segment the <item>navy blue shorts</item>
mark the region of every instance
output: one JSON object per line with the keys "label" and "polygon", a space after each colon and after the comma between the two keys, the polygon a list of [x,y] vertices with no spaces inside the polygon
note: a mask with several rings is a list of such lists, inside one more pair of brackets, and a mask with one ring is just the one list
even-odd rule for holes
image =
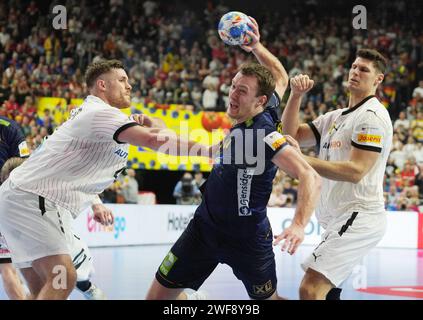
{"label": "navy blue shorts", "polygon": [[248,239],[237,239],[222,233],[202,221],[200,217],[195,215],[188,225],[186,229],[171,249],[160,266],[156,274],[156,279],[164,286],[168,288],[189,288],[197,290],[210,275],[219,263],[225,263],[231,267],[235,276],[242,281],[251,299],[267,299],[276,291],[277,281],[276,277],[275,262],[272,244],[272,231],[269,223],[263,232],[259,232]]}

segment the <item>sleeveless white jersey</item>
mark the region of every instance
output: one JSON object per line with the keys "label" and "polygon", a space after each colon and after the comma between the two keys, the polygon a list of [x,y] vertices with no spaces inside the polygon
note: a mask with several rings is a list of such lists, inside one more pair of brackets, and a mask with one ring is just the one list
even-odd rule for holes
{"label": "sleeveless white jersey", "polygon": [[120,132],[127,128],[138,124],[118,109],[107,104],[98,97],[89,95],[79,108],[73,110],[69,120],[59,127],[38,149],[33,152],[27,161],[13,171],[10,176],[11,182],[20,189],[39,195],[70,211],[75,218],[82,210],[91,205],[99,202],[98,194],[102,193],[116,179],[118,174],[127,166],[128,144],[118,142],[117,138]]}
{"label": "sleeveless white jersey", "polygon": [[323,177],[321,194],[316,211],[316,216],[324,228],[332,218],[347,212],[355,212],[380,213],[384,212],[383,182],[386,164],[391,148],[393,131],[391,119],[386,109],[375,96],[370,96],[351,109],[346,108],[333,111],[319,117],[309,124],[315,135],[319,149],[319,159],[333,161],[345,161],[349,160],[352,147],[381,153],[377,161],[368,173],[356,184],[350,182],[329,180]]}

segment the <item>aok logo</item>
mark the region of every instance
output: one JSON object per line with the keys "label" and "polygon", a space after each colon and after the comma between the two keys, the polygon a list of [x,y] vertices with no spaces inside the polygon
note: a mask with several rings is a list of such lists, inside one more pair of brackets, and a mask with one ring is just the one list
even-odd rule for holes
{"label": "aok logo", "polygon": [[325,142],[323,146],[323,149],[337,149],[341,148],[342,145],[341,141],[333,141],[329,142]]}
{"label": "aok logo", "polygon": [[117,239],[120,235],[120,234],[126,230],[126,219],[123,217],[115,216],[114,220],[114,224],[109,226],[104,226],[94,220],[94,216],[90,213],[88,213],[87,216],[87,228],[90,233],[103,232],[114,232],[114,238]]}

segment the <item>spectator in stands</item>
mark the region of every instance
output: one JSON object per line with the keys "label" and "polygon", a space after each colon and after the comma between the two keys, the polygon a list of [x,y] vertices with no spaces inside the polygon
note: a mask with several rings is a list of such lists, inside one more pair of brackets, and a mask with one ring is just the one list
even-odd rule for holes
{"label": "spectator in stands", "polygon": [[423,144],[423,110],[422,110],[417,113],[417,117],[411,123],[412,134],[415,139],[419,142],[422,142]]}
{"label": "spectator in stands", "polygon": [[136,179],[136,174],[135,170],[131,169],[127,169],[127,174],[124,178],[123,176],[123,181],[121,187],[121,192],[124,199],[125,203],[130,204],[137,204],[138,202],[138,191],[139,189],[138,182]]}
{"label": "spectator in stands", "polygon": [[203,176],[203,173],[200,171],[196,171],[194,174],[194,180],[196,185],[199,190],[200,188],[206,181]]}
{"label": "spectator in stands", "polygon": [[413,98],[416,99],[416,102],[423,102],[423,80],[420,80],[419,82],[419,86],[414,89],[412,95]]}
{"label": "spectator in stands", "polygon": [[283,184],[283,189],[282,193],[290,197],[287,198],[291,198],[292,204],[296,203],[297,199],[297,189],[293,187],[292,182],[293,181],[289,178],[285,178],[285,180]]}
{"label": "spectator in stands", "polygon": [[413,167],[412,166],[410,161],[408,160],[407,160],[404,165],[404,167],[402,171],[401,172],[401,177],[404,182],[404,186],[406,187],[410,187],[414,185],[415,180],[415,176],[416,174]]}
{"label": "spectator in stands", "polygon": [[283,207],[286,203],[288,197],[287,196],[287,195],[282,193],[282,189],[283,189],[281,184],[275,184],[273,188],[269,199],[268,206],[269,207]]}
{"label": "spectator in stands", "polygon": [[213,84],[209,84],[206,89],[203,93],[202,103],[205,111],[216,111],[218,99],[218,94],[217,89]]}
{"label": "spectator in stands", "polygon": [[406,120],[406,113],[403,111],[399,113],[399,117],[394,123],[394,129],[398,129],[401,125],[403,127],[401,128],[408,130],[410,126],[410,122],[407,118]]}
{"label": "spectator in stands", "polygon": [[201,193],[196,184],[193,178],[191,173],[185,172],[182,178],[176,185],[174,189],[173,195],[176,200],[177,204],[184,205],[192,205],[199,204],[201,199]]}

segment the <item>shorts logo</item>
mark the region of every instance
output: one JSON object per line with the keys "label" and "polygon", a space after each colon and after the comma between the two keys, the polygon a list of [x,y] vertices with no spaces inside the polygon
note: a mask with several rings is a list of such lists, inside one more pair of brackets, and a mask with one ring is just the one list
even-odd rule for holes
{"label": "shorts logo", "polygon": [[381,144],[381,139],[383,138],[379,135],[362,134],[358,134],[358,142],[363,143],[368,143]]}
{"label": "shorts logo", "polygon": [[269,280],[269,281],[262,285],[253,285],[253,293],[256,295],[264,295],[272,291],[273,288],[271,280]]}
{"label": "shorts logo", "polygon": [[163,275],[167,276],[174,264],[177,260],[178,259],[170,250],[169,252],[165,258],[160,266],[160,271]]}
{"label": "shorts logo", "polygon": [[285,142],[286,144],[286,139],[278,132],[272,132],[264,138],[264,140],[272,149],[274,151],[281,147]]}

